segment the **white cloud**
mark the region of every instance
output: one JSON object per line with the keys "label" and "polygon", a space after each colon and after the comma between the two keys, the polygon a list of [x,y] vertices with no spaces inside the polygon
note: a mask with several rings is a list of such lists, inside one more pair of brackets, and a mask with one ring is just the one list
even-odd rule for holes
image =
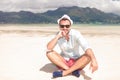
{"label": "white cloud", "polygon": [[[92,7],[96,8],[105,12],[114,12],[112,13],[119,12],[120,11],[120,5],[119,7],[120,3],[120,0],[91,0],[87,1],[89,0],[86,0],[82,1],[84,0],[79,0],[79,6],[82,7],[89,7],[94,8]],[[119,14],[120,14],[120,13],[119,13]]]}
{"label": "white cloud", "polygon": [[112,12],[116,13],[120,12],[120,5],[119,7],[120,3],[120,0],[33,0],[35,1],[27,0],[1,0],[0,3],[0,10],[3,11],[17,11],[24,10],[36,12],[41,12],[51,9],[49,10],[55,9],[59,7],[66,6],[74,6],[85,7],[89,7],[93,8],[93,7],[106,12]]}

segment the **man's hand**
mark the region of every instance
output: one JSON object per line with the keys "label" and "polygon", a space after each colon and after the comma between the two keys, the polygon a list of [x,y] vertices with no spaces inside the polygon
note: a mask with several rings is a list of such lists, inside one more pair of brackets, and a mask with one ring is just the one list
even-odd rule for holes
{"label": "man's hand", "polygon": [[63,38],[62,32],[63,31],[59,31],[58,35],[60,39],[62,36]]}
{"label": "man's hand", "polygon": [[94,60],[95,61],[91,61],[90,68],[92,71],[92,73],[96,71],[98,69],[98,65],[96,61]]}
{"label": "man's hand", "polygon": [[59,31],[58,35],[60,36],[58,37],[67,37],[69,35],[64,31]]}

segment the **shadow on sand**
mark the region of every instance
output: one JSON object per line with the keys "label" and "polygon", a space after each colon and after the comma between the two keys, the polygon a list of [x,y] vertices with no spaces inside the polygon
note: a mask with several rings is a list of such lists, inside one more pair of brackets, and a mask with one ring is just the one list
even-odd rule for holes
{"label": "shadow on sand", "polygon": [[[54,65],[55,64],[49,63],[47,64],[41,68],[40,67],[40,71],[45,71],[43,72],[52,73],[54,71],[58,70],[58,68]],[[84,80],[92,80],[92,78],[87,75],[86,75],[84,70],[81,70],[81,74],[84,78]]]}

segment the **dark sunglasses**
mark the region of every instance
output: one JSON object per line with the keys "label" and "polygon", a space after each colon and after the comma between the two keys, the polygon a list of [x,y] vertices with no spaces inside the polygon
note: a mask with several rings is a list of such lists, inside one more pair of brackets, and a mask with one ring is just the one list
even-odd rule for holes
{"label": "dark sunglasses", "polygon": [[69,25],[60,25],[60,28],[65,28],[63,27],[69,28],[71,26]]}

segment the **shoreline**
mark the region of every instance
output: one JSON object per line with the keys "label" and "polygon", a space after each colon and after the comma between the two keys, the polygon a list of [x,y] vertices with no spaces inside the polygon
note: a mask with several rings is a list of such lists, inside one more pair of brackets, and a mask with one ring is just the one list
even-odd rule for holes
{"label": "shoreline", "polygon": [[[32,26],[27,27],[29,26],[20,25],[22,26],[10,25],[12,26],[7,25],[6,27],[1,27],[0,25],[0,35],[5,34],[23,34],[26,35],[31,34],[35,35],[33,34],[46,35],[50,35],[55,34],[58,30],[59,27],[54,26],[50,25],[51,26],[45,25],[43,26],[45,27],[39,27],[38,25],[34,26],[36,25]],[[120,35],[120,26],[115,27],[117,26],[107,27],[98,27],[94,26],[88,27],[90,26],[81,27],[83,26],[77,27],[80,25],[75,25],[77,26],[73,26],[70,28],[75,29],[79,31],[84,35],[89,35],[93,36],[98,35],[102,36],[105,35]]]}

